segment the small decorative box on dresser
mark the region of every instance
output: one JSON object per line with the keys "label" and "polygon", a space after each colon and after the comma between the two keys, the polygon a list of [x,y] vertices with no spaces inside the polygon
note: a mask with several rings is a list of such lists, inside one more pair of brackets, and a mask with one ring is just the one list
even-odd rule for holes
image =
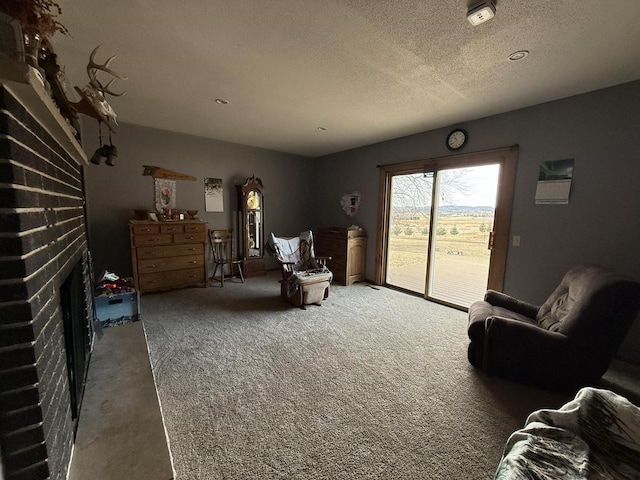
{"label": "small decorative box on dresser", "polygon": [[331,260],[327,262],[327,265],[334,275],[334,280],[347,286],[353,284],[352,283],[365,280],[366,236],[365,230],[354,230],[336,227],[327,227],[325,228],[319,228],[315,240],[315,250],[316,256],[332,256]]}
{"label": "small decorative box on dresser", "polygon": [[157,222],[142,220],[129,220],[131,247],[131,252],[135,285],[140,293],[163,290],[167,290],[191,286],[207,286],[207,277],[205,256],[206,252],[207,232],[206,222],[199,220],[194,220],[170,222]]}

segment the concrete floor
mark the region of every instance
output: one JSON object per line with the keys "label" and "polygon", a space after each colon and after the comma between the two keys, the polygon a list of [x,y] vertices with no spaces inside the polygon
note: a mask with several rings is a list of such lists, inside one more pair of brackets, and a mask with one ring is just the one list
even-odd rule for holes
{"label": "concrete floor", "polygon": [[112,480],[116,479],[157,480],[170,480],[175,477],[154,381],[149,360],[143,325],[141,321],[104,329],[104,336],[95,342],[81,409],[75,445],[68,480]]}

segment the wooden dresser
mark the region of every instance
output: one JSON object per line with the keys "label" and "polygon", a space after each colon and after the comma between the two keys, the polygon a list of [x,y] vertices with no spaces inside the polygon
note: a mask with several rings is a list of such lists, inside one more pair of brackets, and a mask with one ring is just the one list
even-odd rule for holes
{"label": "wooden dresser", "polygon": [[180,288],[190,286],[207,286],[206,262],[207,224],[200,220],[193,220],[170,222],[156,222],[141,220],[129,220],[131,247],[131,252],[135,285],[140,293]]}
{"label": "wooden dresser", "polygon": [[367,238],[364,230],[349,230],[344,228],[334,227],[328,227],[326,228],[319,228],[315,237],[315,252],[317,256],[332,256],[331,260],[327,262],[327,265],[334,275],[334,280],[347,286],[359,281],[365,281],[365,273],[366,244]]}

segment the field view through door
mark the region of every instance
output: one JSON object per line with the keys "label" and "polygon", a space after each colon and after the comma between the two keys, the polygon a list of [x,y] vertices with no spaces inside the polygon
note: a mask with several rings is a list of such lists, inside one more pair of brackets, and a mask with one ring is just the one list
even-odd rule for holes
{"label": "field view through door", "polygon": [[385,200],[384,205],[386,223],[382,239],[382,283],[420,294],[428,298],[465,309],[475,301],[482,299],[487,288],[501,289],[506,255],[516,157],[517,153],[498,156],[492,162],[490,156],[479,154],[480,160],[474,163],[472,154],[459,161],[453,161],[448,165],[443,161],[414,167],[389,166],[381,177]]}
{"label": "field view through door", "polygon": [[482,297],[487,288],[490,258],[489,241],[493,227],[499,169],[499,165],[495,164],[415,174],[397,175],[392,178],[390,232],[388,248],[387,284],[424,294],[428,297],[465,307]]}

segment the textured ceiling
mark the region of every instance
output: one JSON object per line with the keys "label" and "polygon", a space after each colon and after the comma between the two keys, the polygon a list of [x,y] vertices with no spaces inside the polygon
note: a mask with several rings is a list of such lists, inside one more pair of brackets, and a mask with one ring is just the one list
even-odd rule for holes
{"label": "textured ceiling", "polygon": [[[82,86],[87,82],[85,67],[92,48],[102,44],[97,61],[118,54],[110,67],[130,79],[113,83],[112,90],[128,89],[126,96],[110,99],[120,121],[309,156],[317,156],[450,125],[638,79],[640,75],[640,0],[504,0],[497,2],[497,17],[475,28],[466,21],[467,2],[459,0],[232,0],[203,0],[180,2],[173,0],[62,0],[62,21],[73,37],[55,36],[54,43],[71,84]],[[508,62],[508,54],[525,48],[531,54],[521,62]],[[230,101],[226,106],[215,104],[216,97]]]}

